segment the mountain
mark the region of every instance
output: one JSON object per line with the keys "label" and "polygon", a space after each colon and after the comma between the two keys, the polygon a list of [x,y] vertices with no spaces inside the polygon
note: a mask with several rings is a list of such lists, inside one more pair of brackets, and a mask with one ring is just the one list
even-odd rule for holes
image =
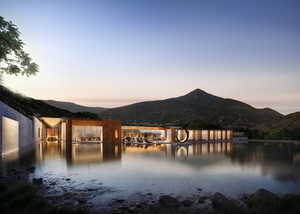
{"label": "mountain", "polygon": [[69,111],[55,107],[44,102],[40,100],[35,99],[18,94],[12,91],[1,85],[0,86],[0,101],[1,101],[26,116],[31,118],[32,116],[36,116],[59,117],[64,117],[81,118],[94,119],[98,118],[98,115],[92,113],[86,112],[77,113],[73,113]]}
{"label": "mountain", "polygon": [[255,108],[245,103],[235,100],[222,98],[208,93],[199,89],[197,89],[183,96],[162,100],[142,102],[116,108],[109,109],[104,111],[99,114],[102,119],[118,119],[127,122],[133,122],[142,123],[146,122],[163,124],[165,123],[184,124],[188,124],[191,126],[211,125],[225,127],[243,127],[247,128],[254,127],[260,124],[268,123],[276,121],[284,117],[279,113],[269,108],[259,109]]}
{"label": "mountain", "polygon": [[58,108],[67,110],[74,113],[79,112],[89,112],[93,113],[98,114],[103,111],[106,110],[107,110],[107,108],[97,107],[91,107],[79,105],[71,102],[67,102],[52,100],[42,100],[46,103],[53,106]]}
{"label": "mountain", "polygon": [[293,140],[300,140],[300,112],[296,112],[291,114],[290,114],[283,117],[283,118],[276,122],[269,125],[270,126],[265,126],[261,128],[266,134],[266,138],[274,138],[283,139],[285,138]]}

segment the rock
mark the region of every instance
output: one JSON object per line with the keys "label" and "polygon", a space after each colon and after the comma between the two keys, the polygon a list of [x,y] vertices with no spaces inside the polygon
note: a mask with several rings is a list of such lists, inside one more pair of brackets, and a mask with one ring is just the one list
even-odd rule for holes
{"label": "rock", "polygon": [[43,178],[33,178],[32,181],[33,184],[38,185],[42,185],[43,183]]}
{"label": "rock", "polygon": [[147,193],[148,196],[152,196],[154,194],[151,193]]}
{"label": "rock", "polygon": [[128,210],[129,213],[134,213],[135,211],[135,207],[129,207]]}
{"label": "rock", "polygon": [[87,200],[82,198],[79,198],[78,201],[78,203],[83,204],[87,203]]}
{"label": "rock", "polygon": [[68,181],[72,180],[69,178],[64,179],[67,181]]}
{"label": "rock", "polygon": [[198,200],[198,203],[202,203],[200,204],[205,203],[205,201],[209,198],[204,196],[202,198],[201,196]]}
{"label": "rock", "polygon": [[234,201],[229,199],[222,194],[218,192],[214,194],[212,198],[212,203],[214,208],[218,210],[227,209],[225,210],[229,209],[231,210],[233,209],[237,209],[238,207],[238,206]]}
{"label": "rock", "polygon": [[115,199],[116,202],[121,203],[125,202],[125,200],[121,199]]}
{"label": "rock", "polygon": [[51,186],[56,185],[56,182],[51,182],[50,184]]}
{"label": "rock", "polygon": [[145,202],[141,202],[136,204],[136,208],[141,209],[145,208],[145,206],[146,208],[148,204]]}
{"label": "rock", "polygon": [[31,173],[34,173],[35,169],[36,168],[32,166],[32,167],[27,168],[27,171]]}
{"label": "rock", "polygon": [[260,189],[258,190],[250,196],[250,200],[256,199],[254,200],[269,199],[277,199],[278,197],[277,195],[265,189]]}
{"label": "rock", "polygon": [[259,189],[254,193],[249,196],[249,198],[248,203],[247,201],[249,207],[259,207],[263,206],[264,207],[271,206],[274,204],[276,204],[279,198],[277,195],[267,190],[263,189]]}
{"label": "rock", "polygon": [[203,190],[200,188],[196,189],[200,192]]}
{"label": "rock", "polygon": [[67,199],[71,199],[73,195],[71,192],[67,192],[63,194],[63,198]]}
{"label": "rock", "polygon": [[[149,214],[153,213],[158,214],[164,213],[164,208],[159,204],[151,204],[150,206],[149,204],[148,211],[144,212],[145,213]],[[165,213],[167,213],[166,211]],[[170,211],[169,213],[171,213]]]}
{"label": "rock", "polygon": [[179,201],[175,198],[171,196],[167,195],[164,195],[159,198],[159,202],[162,206],[167,207],[179,207],[181,205]]}
{"label": "rock", "polygon": [[183,202],[182,200],[182,205],[186,207],[188,207],[192,205],[193,203],[193,201],[189,200],[184,200]]}
{"label": "rock", "polygon": [[126,211],[130,208],[127,206],[123,206],[118,208],[123,211]]}

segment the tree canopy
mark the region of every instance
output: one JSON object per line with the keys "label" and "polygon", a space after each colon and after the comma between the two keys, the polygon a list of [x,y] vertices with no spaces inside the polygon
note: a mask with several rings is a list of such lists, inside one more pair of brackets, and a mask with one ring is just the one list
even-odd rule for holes
{"label": "tree canopy", "polygon": [[38,65],[32,61],[28,53],[23,50],[24,42],[20,38],[20,33],[16,25],[10,21],[6,21],[3,17],[0,16],[0,75],[3,73],[10,74],[31,76],[29,75],[35,75],[38,71]]}

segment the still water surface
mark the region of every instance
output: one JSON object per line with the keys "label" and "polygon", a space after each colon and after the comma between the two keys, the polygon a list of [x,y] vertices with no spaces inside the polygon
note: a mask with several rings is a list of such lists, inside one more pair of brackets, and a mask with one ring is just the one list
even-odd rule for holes
{"label": "still water surface", "polygon": [[108,187],[104,195],[111,197],[118,195],[126,196],[136,193],[152,193],[153,195],[166,194],[180,195],[184,196],[196,193],[200,187],[204,192],[222,192],[228,195],[234,196],[255,191],[259,188],[265,188],[276,193],[300,193],[300,145],[288,144],[239,144],[226,143],[204,144],[195,144],[187,146],[158,145],[154,146],[106,146],[101,144],[87,145],[73,144],[71,148],[67,148],[63,143],[52,142],[54,143],[41,144],[37,149],[34,163],[36,168],[31,177],[43,177],[48,183],[55,182],[55,187],[78,189],[104,187]]}

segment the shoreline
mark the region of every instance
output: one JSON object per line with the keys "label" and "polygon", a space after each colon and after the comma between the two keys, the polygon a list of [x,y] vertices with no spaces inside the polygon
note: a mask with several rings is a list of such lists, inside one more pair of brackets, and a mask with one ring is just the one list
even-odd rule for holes
{"label": "shoreline", "polygon": [[[219,192],[206,193],[204,189],[198,189],[199,194],[192,194],[188,196],[174,196],[171,194],[166,194],[155,196],[148,192],[140,192],[135,199],[122,197],[111,199],[108,204],[103,204],[101,194],[94,198],[93,195],[98,194],[96,189],[84,189],[79,194],[71,190],[67,190],[61,194],[50,196],[45,192],[55,184],[50,184],[42,178],[35,178],[29,179],[28,175],[35,168],[29,168],[25,169],[13,169],[7,177],[0,177],[0,200],[0,207],[3,214],[10,213],[18,213],[22,211],[22,213],[43,213],[47,210],[47,213],[100,213],[115,214],[149,214],[154,213],[158,214],[171,213],[177,214],[181,213],[192,214],[200,213],[205,214],[220,214],[229,213],[236,214],[267,213],[276,213],[278,209],[293,213],[300,213],[300,194],[276,194],[265,189],[259,189],[251,193],[241,194],[239,196],[231,197]],[[24,204],[26,208],[25,212],[19,207],[15,208],[17,204]],[[37,206],[36,210],[31,210],[31,206]],[[92,199],[93,203],[89,203]],[[30,204],[29,209],[27,204]]]}
{"label": "shoreline", "polygon": [[[83,200],[79,199],[78,204],[70,203],[70,198],[75,196],[68,192],[68,197],[59,197],[53,202],[43,195],[44,184],[40,183],[31,184],[23,181],[9,180],[5,180],[1,177],[0,182],[1,191],[0,194],[1,201],[0,202],[1,213],[5,214],[18,213],[67,213],[71,214],[76,213],[89,214],[87,213],[120,214],[149,214],[153,213],[160,214],[170,213],[179,214],[183,213],[188,214],[194,214],[198,213],[207,214],[222,214],[226,213],[231,214],[278,213],[279,209],[283,213],[300,213],[300,194],[276,194],[265,189],[259,189],[252,193],[248,194],[243,194],[238,197],[229,197],[219,192],[216,192],[209,195],[192,195],[189,197],[176,197],[167,194],[151,200],[140,198],[134,201],[130,201],[125,199],[114,199],[107,207],[100,204],[92,207],[86,206]],[[24,207],[16,207],[16,205],[24,205]],[[11,197],[7,198],[8,194]],[[67,203],[62,203],[64,201]]]}

